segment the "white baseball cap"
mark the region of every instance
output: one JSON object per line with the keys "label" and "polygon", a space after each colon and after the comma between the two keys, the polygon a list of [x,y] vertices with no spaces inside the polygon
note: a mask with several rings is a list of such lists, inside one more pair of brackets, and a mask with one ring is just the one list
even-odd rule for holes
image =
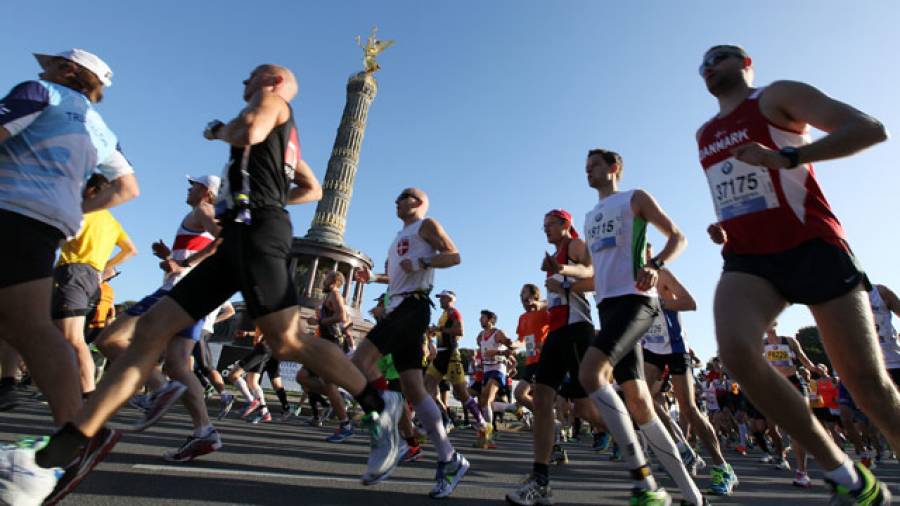
{"label": "white baseball cap", "polygon": [[40,53],[34,53],[35,58],[37,59],[42,68],[46,70],[53,58],[63,58],[73,62],[85,68],[93,73],[100,81],[104,86],[108,87],[112,85],[111,78],[113,74],[111,69],[104,61],[94,54],[82,49],[74,48],[53,55]]}
{"label": "white baseball cap", "polygon": [[221,183],[220,177],[213,175],[207,175],[199,177],[195,177],[188,175],[187,179],[191,182],[200,184],[206,187],[212,193],[217,196]]}
{"label": "white baseball cap", "polygon": [[439,293],[434,297],[439,298],[445,296],[449,297],[452,299],[456,299],[456,296],[454,292],[450,290],[445,289]]}

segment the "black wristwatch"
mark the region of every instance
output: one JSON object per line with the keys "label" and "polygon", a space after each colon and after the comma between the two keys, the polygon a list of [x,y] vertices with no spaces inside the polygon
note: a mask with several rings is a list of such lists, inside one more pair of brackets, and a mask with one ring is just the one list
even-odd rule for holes
{"label": "black wristwatch", "polygon": [[790,169],[798,166],[799,162],[799,153],[797,147],[785,147],[780,150],[779,154],[785,157],[788,161],[788,165],[786,168]]}
{"label": "black wristwatch", "polygon": [[656,270],[658,271],[662,269],[665,265],[665,263],[657,257],[655,257],[650,259],[648,263],[648,265],[652,267]]}

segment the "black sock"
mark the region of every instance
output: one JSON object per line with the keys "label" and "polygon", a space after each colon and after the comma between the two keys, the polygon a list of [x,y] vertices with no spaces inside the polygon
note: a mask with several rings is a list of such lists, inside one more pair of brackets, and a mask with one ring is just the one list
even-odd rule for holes
{"label": "black sock", "polygon": [[275,390],[275,392],[280,402],[283,411],[287,411],[289,408],[289,406],[286,392],[284,388],[280,388]]}
{"label": "black sock", "polygon": [[539,485],[546,486],[549,482],[549,465],[535,462],[533,464],[533,473]]}
{"label": "black sock", "polygon": [[314,418],[319,418],[319,411],[318,406],[321,404],[324,408],[324,399],[319,393],[309,392],[309,402],[312,409]]}
{"label": "black sock", "polygon": [[380,393],[370,382],[359,395],[355,397],[360,406],[365,413],[374,412],[381,413],[384,409],[385,406],[384,401]]}
{"label": "black sock", "polygon": [[79,451],[90,439],[82,433],[71,423],[67,423],[53,435],[46,446],[40,450],[36,452],[35,461],[39,466],[44,468],[65,467],[72,463]]}
{"label": "black sock", "polygon": [[766,440],[765,435],[760,431],[752,433],[755,439],[757,444],[764,452],[768,454],[770,452]]}

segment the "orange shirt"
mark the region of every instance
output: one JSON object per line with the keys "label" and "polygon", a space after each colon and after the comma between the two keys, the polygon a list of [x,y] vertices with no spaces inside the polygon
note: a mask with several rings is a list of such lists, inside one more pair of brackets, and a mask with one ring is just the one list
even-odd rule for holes
{"label": "orange shirt", "polygon": [[831,379],[824,379],[824,378],[817,381],[818,394],[824,404],[825,407],[831,409],[840,409],[837,401],[838,395],[838,388],[832,383]]}
{"label": "orange shirt", "polygon": [[549,312],[545,310],[539,310],[537,311],[529,311],[520,315],[518,325],[516,331],[520,341],[525,343],[526,366],[536,364],[539,360],[541,347],[549,331]]}
{"label": "orange shirt", "polygon": [[102,328],[106,326],[107,321],[113,317],[115,313],[114,302],[114,291],[109,283],[104,282],[99,285],[99,299],[92,319],[88,324],[90,328]]}

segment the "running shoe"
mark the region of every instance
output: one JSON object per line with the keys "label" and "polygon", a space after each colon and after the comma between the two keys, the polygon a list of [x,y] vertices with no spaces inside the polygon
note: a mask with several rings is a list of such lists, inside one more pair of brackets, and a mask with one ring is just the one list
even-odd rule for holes
{"label": "running shoe", "polygon": [[301,409],[300,405],[295,405],[289,404],[287,408],[283,412],[280,421],[285,422],[289,420],[292,416],[299,417]]}
{"label": "running shoe", "polygon": [[748,450],[747,446],[739,444],[735,449],[740,455],[745,456],[746,456]]}
{"label": "running shoe", "polygon": [[140,394],[136,394],[130,398],[127,404],[134,409],[144,412],[150,409],[152,403],[149,395]]}
{"label": "running shoe", "polygon": [[400,462],[403,463],[410,463],[415,462],[421,459],[423,455],[423,451],[421,445],[419,445],[412,447],[406,445],[401,447],[401,449],[405,448],[405,452],[401,455]]}
{"label": "running shoe", "polygon": [[775,467],[780,470],[786,471],[790,471],[791,467],[787,459],[783,458],[781,458],[775,461]]}
{"label": "running shoe", "polygon": [[166,461],[173,462],[185,462],[190,461],[196,458],[216,451],[222,447],[221,439],[218,432],[213,428],[208,434],[202,437],[189,436],[184,444],[178,449],[174,451],[168,451],[162,456]]}
{"label": "running shoe", "polygon": [[60,478],[52,492],[45,500],[43,504],[47,506],[55,504],[71,492],[99,462],[105,458],[121,437],[121,432],[104,427],[84,446],[75,460],[65,468],[64,473]]}
{"label": "running shoe", "polygon": [[613,440],[612,447],[612,451],[610,457],[610,461],[619,461],[622,459],[621,454],[621,449],[618,444],[614,441]]}
{"label": "running shoe", "polygon": [[765,454],[759,461],[761,463],[767,464],[771,464],[774,462],[774,458],[769,454]]}
{"label": "running shoe", "polygon": [[709,489],[710,494],[720,496],[730,496],[735,488],[739,483],[738,479],[731,465],[726,463],[724,466],[715,465],[710,468],[712,483]]}
{"label": "running shoe", "polygon": [[654,491],[643,489],[633,488],[631,494],[629,501],[630,506],[671,506],[671,497],[664,488],[660,488]]}
{"label": "running shoe", "polygon": [[698,469],[705,467],[705,461],[696,454],[691,447],[685,444],[685,450],[680,452],[680,457],[685,467],[692,477],[696,477]]}
{"label": "running shoe", "polygon": [[64,471],[60,468],[42,468],[35,463],[35,453],[46,445],[49,440],[48,436],[39,438],[25,438],[14,444],[0,448],[0,503],[19,506],[39,506],[53,491]]}
{"label": "running shoe", "polygon": [[610,437],[608,433],[594,433],[593,438],[592,448],[596,451],[601,452],[606,450],[609,446],[610,442]]}
{"label": "running shoe", "polygon": [[262,403],[257,399],[253,399],[245,404],[243,409],[242,409],[240,417],[243,418],[247,418],[251,414],[261,407],[262,407]]}
{"label": "running shoe", "polygon": [[795,472],[795,476],[792,482],[793,485],[802,488],[812,488],[812,483],[807,473],[798,470]]}
{"label": "running shoe", "polygon": [[8,411],[13,409],[18,406],[18,397],[15,391],[15,387],[11,386],[0,390],[0,412]]}
{"label": "running shoe", "polygon": [[533,474],[525,477],[516,490],[506,494],[506,499],[508,503],[519,506],[548,505],[554,505],[550,484],[540,485]]}
{"label": "running shoe", "polygon": [[321,418],[317,417],[311,417],[306,423],[307,426],[312,427],[322,427],[323,425]]}
{"label": "running shoe", "polygon": [[399,393],[388,391],[382,394],[385,406],[381,413],[372,412],[365,415],[362,420],[361,426],[370,432],[370,452],[366,471],[362,477],[362,484],[367,485],[376,484],[390,476],[399,462],[399,435],[397,429],[397,423],[402,413],[402,398]]}
{"label": "running shoe", "polygon": [[273,418],[270,412],[266,408],[265,410],[257,414],[250,419],[249,418],[249,423],[254,424],[264,423],[268,423],[272,422]]}
{"label": "running shoe", "polygon": [[534,419],[533,415],[530,411],[526,411],[523,415],[522,419],[522,423],[523,423],[526,429],[530,431],[533,430],[533,423]]}
{"label": "running shoe", "polygon": [[217,416],[217,419],[220,420],[224,419],[230,412],[234,404],[235,398],[234,394],[226,393],[221,394],[221,408]]}
{"label": "running shoe", "polygon": [[333,409],[331,405],[330,404],[325,407],[324,408],[323,413],[321,417],[321,420],[326,421],[330,419],[332,414],[333,414]]}
{"label": "running shoe", "polygon": [[553,452],[550,458],[550,462],[558,465],[563,464],[568,464],[569,462],[567,451],[558,444],[553,445]]}
{"label": "running shoe", "polygon": [[445,463],[438,462],[435,478],[435,484],[429,493],[429,497],[436,499],[445,498],[452,494],[455,489],[468,470],[470,465],[467,459],[457,452],[456,451],[450,461]]}
{"label": "running shoe", "polygon": [[341,423],[334,433],[326,438],[326,441],[332,443],[342,443],[354,434],[350,421],[346,423]]}
{"label": "running shoe", "polygon": [[886,484],[878,480],[870,471],[856,462],[854,466],[863,484],[857,489],[853,491],[826,478],[826,482],[832,490],[832,495],[829,505],[834,506],[848,506],[852,505],[867,506],[872,506],[887,505],[891,504],[891,494]]}
{"label": "running shoe", "polygon": [[867,468],[874,471],[875,465],[871,456],[868,452],[864,452],[860,459],[860,463]]}
{"label": "running shoe", "polygon": [[132,432],[141,432],[158,421],[184,393],[188,389],[185,385],[177,381],[171,380],[163,386],[150,394],[150,407],[144,412],[144,416],[133,425],[131,429]]}

